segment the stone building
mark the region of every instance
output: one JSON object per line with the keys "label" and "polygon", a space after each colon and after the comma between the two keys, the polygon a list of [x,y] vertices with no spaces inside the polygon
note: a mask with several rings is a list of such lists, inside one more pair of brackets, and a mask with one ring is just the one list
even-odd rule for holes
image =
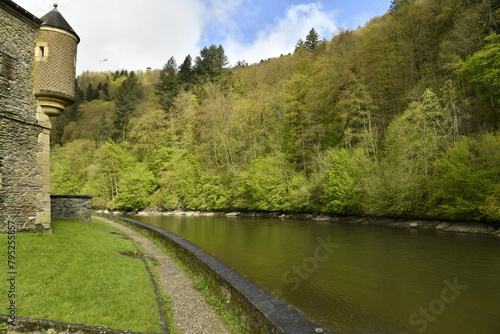
{"label": "stone building", "polygon": [[57,9],[57,5],[47,14],[41,18],[37,18],[10,0],[0,0],[0,232],[5,232],[9,221],[15,223],[19,232],[51,232],[50,181],[50,151],[49,140],[51,125],[49,116],[56,116],[74,102],[74,97],[77,45],[80,39]]}

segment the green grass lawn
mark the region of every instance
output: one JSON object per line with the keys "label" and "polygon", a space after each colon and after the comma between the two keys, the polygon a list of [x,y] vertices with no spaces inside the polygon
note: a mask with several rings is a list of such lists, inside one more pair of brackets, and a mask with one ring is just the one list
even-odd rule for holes
{"label": "green grass lawn", "polygon": [[[16,239],[17,249],[16,259],[17,271],[16,293],[17,316],[22,316],[112,328],[140,332],[160,332],[158,308],[153,290],[143,262],[139,259],[123,256],[118,252],[136,250],[133,241],[124,239],[119,235],[109,233],[119,231],[104,222],[95,219],[90,223],[67,221],[52,221],[53,235],[37,234],[18,234]],[[0,297],[2,313],[6,313],[4,305],[8,305],[7,293],[3,293]],[[7,235],[2,235],[5,253],[7,249]]]}

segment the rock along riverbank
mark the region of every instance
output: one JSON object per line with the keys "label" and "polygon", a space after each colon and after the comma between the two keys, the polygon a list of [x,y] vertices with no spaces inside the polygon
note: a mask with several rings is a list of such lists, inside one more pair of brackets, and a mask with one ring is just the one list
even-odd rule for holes
{"label": "rock along riverbank", "polygon": [[182,211],[167,211],[149,210],[137,212],[113,212],[106,210],[98,210],[97,213],[101,213],[117,215],[121,215],[125,214],[129,215],[148,216],[217,216],[236,217],[294,219],[361,225],[376,225],[402,228],[448,232],[480,234],[485,234],[500,237],[500,222],[491,223],[476,221],[450,221],[430,220],[387,218],[348,216],[338,216],[322,214],[298,213],[264,212],[241,212],[237,211],[229,212]]}

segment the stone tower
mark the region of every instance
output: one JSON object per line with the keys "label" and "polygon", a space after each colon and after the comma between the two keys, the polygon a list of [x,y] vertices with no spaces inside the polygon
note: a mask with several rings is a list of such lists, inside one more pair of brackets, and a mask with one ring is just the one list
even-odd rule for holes
{"label": "stone tower", "polygon": [[18,232],[40,232],[51,233],[50,162],[50,135],[51,125],[49,116],[56,116],[66,107],[73,103],[76,68],[76,54],[79,37],[58,11],[57,6],[42,18],[38,18],[21,7],[11,0],[0,0],[0,233],[7,231],[7,226],[15,226]]}
{"label": "stone tower", "polygon": [[54,4],[54,9],[41,18],[42,22],[36,44],[35,55],[35,95],[45,115],[50,116],[58,116],[64,108],[74,103],[77,47],[80,40],[78,36],[57,9],[57,4]]}

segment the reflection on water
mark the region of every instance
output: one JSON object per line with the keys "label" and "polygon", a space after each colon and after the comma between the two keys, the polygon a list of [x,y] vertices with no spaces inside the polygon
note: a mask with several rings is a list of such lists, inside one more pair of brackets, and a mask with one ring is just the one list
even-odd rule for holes
{"label": "reflection on water", "polygon": [[307,221],[244,218],[171,216],[155,217],[134,216],[133,219],[171,231],[194,243],[277,296],[300,309],[315,321],[323,325],[334,333],[413,333],[500,334],[500,238],[484,236],[418,231],[371,226],[363,226]]}

